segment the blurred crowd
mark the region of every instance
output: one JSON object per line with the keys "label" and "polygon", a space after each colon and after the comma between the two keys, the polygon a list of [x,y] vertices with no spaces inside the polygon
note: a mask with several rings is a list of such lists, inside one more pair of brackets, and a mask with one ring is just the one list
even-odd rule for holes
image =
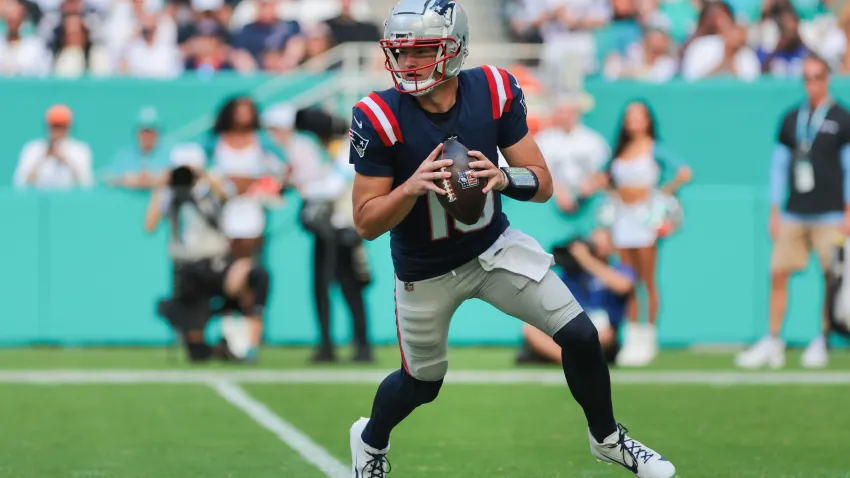
{"label": "blurred crowd", "polygon": [[[246,74],[262,71],[280,73],[303,67],[317,72],[340,67],[340,60],[322,56],[336,45],[349,42],[375,42],[381,37],[381,27],[375,20],[383,15],[365,0],[0,0],[0,76],[54,76],[65,77],[121,75],[165,79],[193,71],[205,74],[228,70]],[[501,0],[508,40],[543,44],[542,64],[557,68],[580,66],[586,74],[608,78],[665,81],[677,76],[690,80],[722,75],[749,81],[762,75],[801,76],[801,60],[812,52],[826,59],[838,74],[850,72],[850,54],[847,47],[850,30],[850,2],[834,0]]]}
{"label": "blurred crowd", "polygon": [[850,34],[850,2],[838,0],[505,0],[504,17],[511,36],[517,41],[543,43],[542,62],[552,64],[563,62],[566,56],[581,59],[586,74],[600,74],[610,80],[623,79],[662,82],[678,76],[691,80],[723,75],[750,81],[764,75],[779,77],[801,77],[803,58],[812,53],[824,58],[837,73],[850,73],[850,52],[847,47]]}
{"label": "blurred crowd", "polygon": [[228,70],[249,74],[258,71],[283,72],[305,65],[319,71],[338,67],[334,63],[308,62],[339,44],[354,41],[378,42],[380,34],[377,24],[363,20],[372,18],[366,3],[353,0],[6,0],[0,0],[0,76],[44,77],[114,76],[118,75],[151,78],[172,78],[188,71],[207,74]]}

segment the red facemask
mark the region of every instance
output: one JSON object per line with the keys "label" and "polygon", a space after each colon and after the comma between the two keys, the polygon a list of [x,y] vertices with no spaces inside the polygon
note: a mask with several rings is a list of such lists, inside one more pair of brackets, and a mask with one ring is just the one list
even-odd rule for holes
{"label": "red facemask", "polygon": [[[396,89],[401,92],[413,94],[425,91],[430,89],[446,80],[446,62],[456,57],[460,51],[459,46],[454,38],[447,37],[443,38],[411,39],[380,40],[380,44],[386,56],[385,68],[391,73]],[[403,69],[398,63],[398,56],[397,51],[404,49],[434,48],[438,47],[436,60],[415,68]],[[434,69],[429,77],[421,80],[417,79],[405,80],[405,74],[416,73]],[[454,53],[447,54],[450,50]]]}

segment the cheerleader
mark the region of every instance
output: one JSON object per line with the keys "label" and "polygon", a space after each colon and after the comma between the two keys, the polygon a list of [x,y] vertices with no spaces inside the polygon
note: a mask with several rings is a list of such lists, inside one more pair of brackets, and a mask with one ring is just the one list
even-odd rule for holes
{"label": "cheerleader", "polygon": [[[628,322],[625,332],[624,346],[617,358],[617,364],[627,366],[644,366],[653,360],[658,351],[656,325],[660,302],[656,279],[657,247],[659,239],[673,232],[680,218],[681,210],[673,196],[682,186],[690,181],[692,174],[690,168],[678,162],[657,138],[655,119],[648,105],[638,101],[627,105],[611,159],[592,180],[592,188],[608,188],[610,201],[607,207],[612,217],[611,234],[621,262],[635,270],[638,275],[638,284],[646,287],[648,324],[638,324],[639,306],[636,294],[628,304]],[[664,184],[663,179],[671,176],[672,180]]]}

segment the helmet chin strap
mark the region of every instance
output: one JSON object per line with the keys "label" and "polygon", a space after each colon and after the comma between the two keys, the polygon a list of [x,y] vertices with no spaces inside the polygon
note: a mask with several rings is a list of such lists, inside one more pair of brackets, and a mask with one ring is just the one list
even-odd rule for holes
{"label": "helmet chin strap", "polygon": [[[411,95],[414,96],[422,96],[431,92],[434,88],[438,86],[441,82],[434,82],[431,86],[424,89],[420,91],[411,91],[407,93]],[[414,85],[414,89],[416,88]],[[432,79],[433,81],[433,76]]]}
{"label": "helmet chin strap", "polygon": [[[435,82],[430,86],[420,91],[412,91],[407,93],[413,96],[422,96],[427,94],[431,92],[435,88],[441,84],[444,83],[451,78],[445,75],[441,68],[445,68],[444,64],[440,65],[437,65],[434,70],[431,74],[427,81],[431,81]],[[417,89],[416,83],[412,81],[412,89]],[[442,81],[437,80],[437,78],[442,76],[443,77]]]}

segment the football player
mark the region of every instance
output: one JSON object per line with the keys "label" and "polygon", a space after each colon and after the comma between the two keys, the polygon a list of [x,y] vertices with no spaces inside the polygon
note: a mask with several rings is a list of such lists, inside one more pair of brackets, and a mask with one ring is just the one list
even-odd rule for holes
{"label": "football player", "polygon": [[[671,478],[676,468],[658,453],[630,437],[614,418],[608,369],[595,326],[551,268],[553,260],[534,239],[511,227],[501,207],[502,195],[519,201],[546,202],[552,194],[552,182],[542,156],[527,127],[525,97],[516,79],[504,70],[489,66],[462,70],[470,42],[467,14],[454,0],[401,0],[391,11],[381,43],[395,87],[368,95],[353,107],[350,158],[357,172],[352,192],[355,224],[360,235],[370,241],[391,230],[391,250],[396,276],[395,298],[398,335],[401,352],[401,368],[387,377],[378,387],[370,418],[360,418],[350,429],[353,478],[384,478],[389,469],[390,432],[418,407],[436,399],[447,371],[447,337],[452,314],[465,301],[476,297],[548,334],[562,349],[563,370],[571,392],[586,414],[591,454],[599,460],[622,465],[641,478]],[[485,182],[486,203],[479,222],[467,226],[446,214],[437,197],[447,193],[434,182],[452,176],[440,169],[452,163],[439,158],[443,142],[453,136],[470,149],[472,178]],[[499,168],[496,162],[500,149],[510,167]]]}

